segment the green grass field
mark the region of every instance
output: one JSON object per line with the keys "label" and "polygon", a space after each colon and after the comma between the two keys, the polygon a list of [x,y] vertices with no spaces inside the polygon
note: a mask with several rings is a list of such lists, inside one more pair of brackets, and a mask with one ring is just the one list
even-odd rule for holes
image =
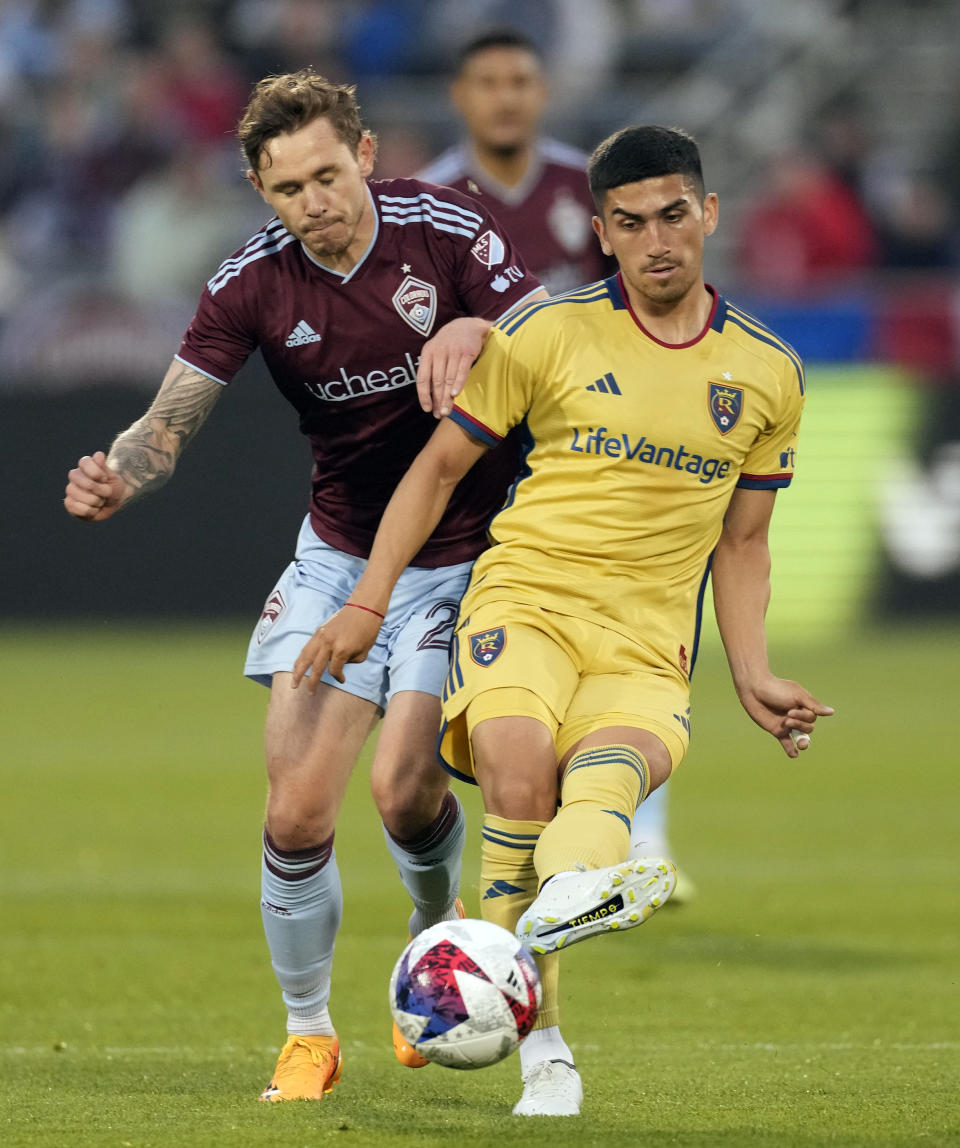
{"label": "green grass field", "polygon": [[[425,1146],[517,1144],[793,1146],[960,1145],[960,966],[954,689],[960,684],[960,632],[877,633],[825,650],[779,650],[777,670],[802,680],[839,711],[795,765],[740,712],[718,654],[706,652],[694,680],[694,746],[673,784],[672,830],[677,859],[696,880],[700,897],[687,907],[666,909],[640,930],[575,947],[563,959],[564,1032],[577,1055],[587,1095],[578,1121],[519,1121],[508,1114],[518,1092],[518,1058],[482,1072],[404,1071],[392,1061],[385,985],[405,937],[406,904],[384,848],[361,768],[337,832],[347,906],[335,970],[333,1011],[346,1055],[343,1082],[323,1104],[257,1105],[284,1031],[257,910],[263,792],[260,740],[265,693],[239,678],[246,626],[219,629],[8,629],[0,634],[2,832],[0,836],[0,1145],[19,1146],[300,1148],[319,1144]],[[461,787],[471,821],[466,874],[468,912],[477,913],[478,801]]]}

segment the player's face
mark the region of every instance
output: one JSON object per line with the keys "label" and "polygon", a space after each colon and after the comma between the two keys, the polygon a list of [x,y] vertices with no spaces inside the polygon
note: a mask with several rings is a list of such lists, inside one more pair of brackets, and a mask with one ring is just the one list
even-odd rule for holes
{"label": "player's face", "polygon": [[717,196],[711,193],[701,200],[687,177],[677,174],[634,182],[607,191],[601,217],[594,218],[594,226],[606,254],[615,256],[631,293],[654,307],[668,307],[687,297],[692,290],[701,286],[704,242],[716,227],[718,212]]}
{"label": "player's face", "polygon": [[266,143],[258,170],[250,173],[251,180],[266,202],[273,208],[286,229],[302,241],[307,250],[322,262],[337,262],[366,249],[373,223],[365,182],[372,171],[374,149],[372,140],[366,136],[361,140],[356,155],[337,136],[328,119],[320,117],[299,130],[275,137]]}
{"label": "player's face", "polygon": [[480,148],[503,152],[513,152],[529,144],[534,137],[547,100],[546,87],[537,57],[526,49],[511,47],[492,47],[478,53],[468,61],[452,87],[453,100],[464,120],[471,136]]}

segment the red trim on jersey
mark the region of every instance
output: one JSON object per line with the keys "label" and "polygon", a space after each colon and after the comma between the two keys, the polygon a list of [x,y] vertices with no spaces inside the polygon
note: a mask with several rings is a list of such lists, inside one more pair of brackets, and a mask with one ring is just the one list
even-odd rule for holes
{"label": "red trim on jersey", "polygon": [[[492,440],[495,443],[501,441],[504,437],[493,430],[454,403],[453,411],[461,417],[456,420],[462,427],[465,421],[477,429],[476,437],[487,443]],[[464,429],[468,429],[464,425]]]}
{"label": "red trim on jersey", "polygon": [[710,311],[703,329],[691,340],[678,344],[668,343],[654,336],[644,325],[636,313],[628,296],[621,272],[618,271],[617,276],[618,286],[627,309],[639,329],[649,338],[659,346],[669,349],[681,349],[693,346],[701,340],[711,328],[718,306],[719,296],[715,289],[709,284],[705,284],[706,290],[711,294],[713,301]]}
{"label": "red trim on jersey", "polygon": [[782,472],[773,474],[757,475],[741,472],[737,481],[746,481],[758,483],[790,482],[793,476],[793,472]]}

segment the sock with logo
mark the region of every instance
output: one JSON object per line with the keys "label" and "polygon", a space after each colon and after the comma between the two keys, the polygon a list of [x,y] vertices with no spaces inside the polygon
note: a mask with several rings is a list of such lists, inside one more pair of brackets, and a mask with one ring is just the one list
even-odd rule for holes
{"label": "sock with logo", "polygon": [[[488,814],[484,816],[481,851],[481,916],[513,933],[519,917],[532,902],[537,892],[537,876],[533,861],[534,850],[546,823],[541,821],[517,821]],[[535,958],[540,973],[543,997],[535,1028],[554,1026],[559,1022],[557,953]]]}
{"label": "sock with logo", "polygon": [[649,772],[643,756],[632,746],[615,744],[582,750],[570,759],[561,784],[561,804],[556,816],[542,832],[534,853],[534,863],[541,884],[555,874],[580,868],[595,869],[617,864],[627,858],[630,842],[631,821],[637,806],[649,788]]}
{"label": "sock with logo", "polygon": [[299,850],[282,850],[264,829],[263,845],[261,914],[272,963],[288,1013],[288,1033],[304,1035],[334,1035],[329,1013],[330,978],[335,940],[342,914],[342,893],[333,847],[333,835],[318,845]]}
{"label": "sock with logo", "polygon": [[410,935],[414,936],[427,927],[455,916],[454,904],[458,894],[462,855],[465,839],[465,818],[460,803],[453,793],[447,792],[437,818],[415,835],[406,839],[395,838],[384,828],[384,834],[389,851],[397,865],[402,882],[415,906],[409,922]]}

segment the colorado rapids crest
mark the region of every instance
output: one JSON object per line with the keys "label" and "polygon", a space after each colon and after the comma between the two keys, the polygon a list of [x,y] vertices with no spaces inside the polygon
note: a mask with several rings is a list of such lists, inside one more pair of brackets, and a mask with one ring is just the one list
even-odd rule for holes
{"label": "colorado rapids crest", "polygon": [[421,335],[428,337],[435,321],[437,309],[437,292],[435,286],[418,279],[411,275],[407,275],[402,282],[392,298],[394,306],[403,319]]}

